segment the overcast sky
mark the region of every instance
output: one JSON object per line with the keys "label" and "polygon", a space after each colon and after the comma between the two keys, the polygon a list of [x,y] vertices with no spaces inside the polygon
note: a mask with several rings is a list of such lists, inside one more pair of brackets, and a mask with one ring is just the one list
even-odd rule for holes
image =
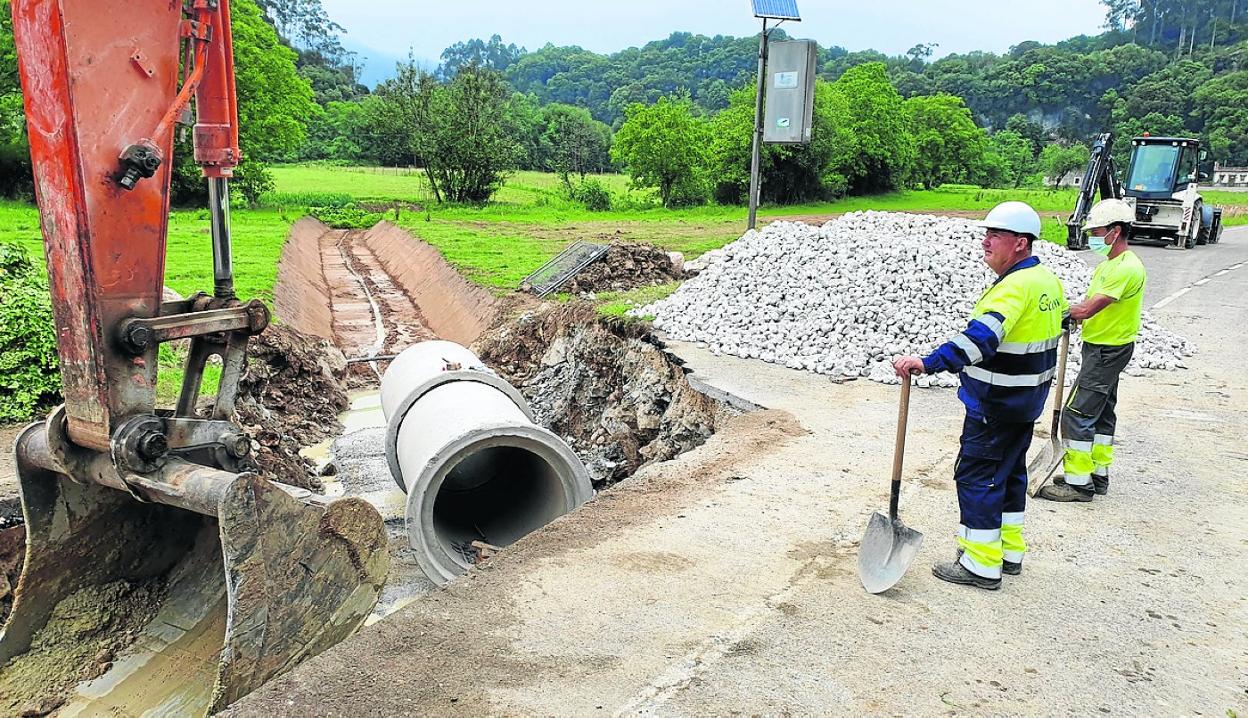
{"label": "overcast sky", "polygon": [[[416,57],[435,61],[446,46],[465,39],[500,34],[504,40],[534,50],[549,42],[558,45],[577,45],[604,54],[663,38],[673,31],[742,36],[756,33],[760,23],[752,17],[749,0],[322,0],[328,14],[348,30],[348,47],[366,46],[392,56],[405,57],[410,47]],[[1025,40],[1051,42],[1080,34],[1099,33],[1104,17],[1103,6],[1096,0],[796,0],[804,21],[785,27],[797,37],[814,39],[824,46],[839,45],[851,50],[873,49],[896,55],[919,43],[940,43],[936,56],[979,49],[1000,52]]]}

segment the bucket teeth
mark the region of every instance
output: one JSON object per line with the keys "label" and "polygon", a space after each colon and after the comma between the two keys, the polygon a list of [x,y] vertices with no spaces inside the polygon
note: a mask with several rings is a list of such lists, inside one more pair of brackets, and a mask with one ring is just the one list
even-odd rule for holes
{"label": "bucket teeth", "polygon": [[[0,716],[32,707],[82,707],[85,713],[204,715],[221,709],[266,682],[347,637],[363,623],[376,602],[390,566],[383,524],[375,508],[358,498],[321,502],[250,474],[228,474],[215,517],[165,505],[137,501],[127,493],[46,470],[25,468],[19,459],[19,483],[27,530],[26,558],[9,619],[0,638]],[[68,617],[85,597],[95,597],[91,610],[100,616],[87,633]],[[84,666],[81,671],[47,670],[77,657]],[[110,596],[118,596],[117,605],[106,605]],[[145,599],[140,611],[132,602]]]}

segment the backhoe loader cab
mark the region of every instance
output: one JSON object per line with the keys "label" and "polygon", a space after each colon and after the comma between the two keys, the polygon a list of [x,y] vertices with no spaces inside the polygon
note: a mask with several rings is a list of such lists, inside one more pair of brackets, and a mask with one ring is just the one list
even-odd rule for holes
{"label": "backhoe loader cab", "polygon": [[1123,181],[1119,183],[1110,151],[1113,141],[1112,133],[1104,133],[1094,141],[1088,166],[1074,212],[1068,222],[1068,249],[1083,249],[1087,247],[1083,225],[1098,190],[1102,199],[1122,198],[1135,208],[1137,218],[1133,224],[1133,240],[1162,241],[1175,248],[1182,249],[1218,241],[1221,231],[1222,210],[1206,204],[1199,192],[1199,183],[1208,177],[1200,169],[1209,157],[1195,138],[1141,136],[1132,139],[1130,160]]}
{"label": "backhoe loader cab", "polygon": [[1198,180],[1197,169],[1201,152],[1198,141],[1193,139],[1141,137],[1132,140],[1132,152],[1123,191],[1127,197],[1150,199],[1170,199],[1194,186]]}
{"label": "backhoe loader cab", "polygon": [[1133,138],[1131,157],[1122,189],[1124,198],[1137,209],[1133,235],[1136,239],[1165,241],[1175,248],[1186,248],[1217,241],[1221,228],[1221,210],[1206,206],[1198,190],[1198,185],[1202,178],[1200,167],[1207,158],[1207,152],[1201,148],[1199,140],[1190,138],[1160,137],[1144,137]]}

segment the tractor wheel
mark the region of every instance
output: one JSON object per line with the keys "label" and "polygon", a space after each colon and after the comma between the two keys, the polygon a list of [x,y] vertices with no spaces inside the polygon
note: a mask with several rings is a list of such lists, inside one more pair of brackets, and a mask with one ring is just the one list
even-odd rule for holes
{"label": "tractor wheel", "polygon": [[1205,245],[1209,243],[1210,233],[1211,227],[1205,226],[1203,222],[1203,204],[1197,203],[1194,208],[1193,218],[1197,224],[1194,241],[1195,245]]}

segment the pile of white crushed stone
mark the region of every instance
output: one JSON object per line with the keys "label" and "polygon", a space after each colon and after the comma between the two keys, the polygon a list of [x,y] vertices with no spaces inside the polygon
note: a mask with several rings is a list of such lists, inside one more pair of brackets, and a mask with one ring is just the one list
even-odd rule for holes
{"label": "pile of white crushed stone", "polygon": [[[654,316],[654,326],[672,339],[703,343],[714,353],[753,358],[841,378],[861,377],[896,384],[890,360],[899,355],[927,353],[965,327],[974,303],[995,277],[982,260],[982,230],[971,220],[904,213],[855,212],[817,227],[799,223],[775,222],[760,231],[747,231],[739,240],[697,258],[701,272],[664,300],[630,311],[634,316]],[[1184,368],[1183,359],[1196,351],[1189,342],[1160,326],[1146,313],[1130,371]],[[1057,245],[1039,240],[1033,249],[1042,262],[1060,276],[1071,304],[1083,299],[1093,270],[1076,255]],[[920,386],[956,386],[957,378],[949,373],[918,378]],[[1077,374],[1080,350],[1077,332],[1072,335],[1068,382]]]}

